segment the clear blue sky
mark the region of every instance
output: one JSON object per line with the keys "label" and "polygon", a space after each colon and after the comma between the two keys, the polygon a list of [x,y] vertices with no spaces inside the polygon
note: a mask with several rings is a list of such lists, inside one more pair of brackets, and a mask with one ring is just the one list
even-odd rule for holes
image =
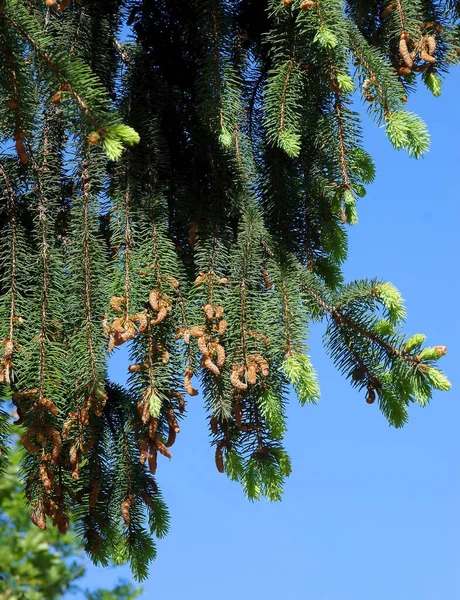
{"label": "clear blue sky", "polygon": [[[360,223],[350,231],[350,254],[345,270],[348,279],[377,275],[393,282],[403,292],[408,308],[407,332],[426,332],[429,344],[447,344],[448,353],[441,363],[454,385],[451,393],[437,393],[428,408],[411,407],[409,424],[402,430],[390,429],[375,404],[371,406],[338,375],[321,347],[322,326],[315,326],[310,335],[311,353],[320,377],[322,397],[318,406],[301,408],[291,399],[286,444],[292,458],[293,473],[287,483],[283,503],[248,503],[238,485],[217,472],[208,442],[205,415],[199,397],[189,399],[187,416],[175,446],[173,461],[161,460],[156,476],[171,510],[172,524],[168,538],[158,542],[158,560],[152,565],[142,598],[180,598],[210,600],[301,598],[311,600],[452,600],[460,598],[460,412],[459,397],[460,333],[457,298],[459,292],[460,182],[460,83],[458,70],[449,76],[440,99],[435,99],[423,90],[409,102],[409,108],[419,113],[430,126],[432,149],[426,158],[417,162],[392,149],[383,132],[368,121],[365,125],[365,145],[376,161],[378,177],[359,206]],[[88,566],[87,586],[108,585],[120,575],[129,577],[128,569],[103,570]],[[121,351],[111,362],[112,377],[123,383],[127,364]]]}

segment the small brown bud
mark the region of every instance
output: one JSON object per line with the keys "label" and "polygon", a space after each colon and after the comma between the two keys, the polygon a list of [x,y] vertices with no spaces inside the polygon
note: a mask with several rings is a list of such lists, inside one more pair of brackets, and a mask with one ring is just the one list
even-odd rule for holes
{"label": "small brown bud", "polygon": [[97,132],[93,132],[89,134],[87,140],[89,145],[97,145],[100,140],[100,134]]}
{"label": "small brown bud", "polygon": [[390,3],[390,4],[386,6],[386,8],[382,11],[381,15],[381,19],[384,20],[386,20],[396,7],[396,3]]}
{"label": "small brown bud", "polygon": [[59,104],[62,98],[62,92],[63,91],[59,90],[52,96],[51,102],[54,104]]}
{"label": "small brown bud", "polygon": [[315,3],[314,1],[310,0],[303,0],[300,5],[301,10],[307,11],[314,7]]}
{"label": "small brown bud", "polygon": [[61,1],[56,8],[56,10],[59,14],[61,12],[68,7],[71,1],[72,0],[61,0]]}
{"label": "small brown bud", "polygon": [[11,99],[8,99],[5,104],[7,109],[10,110],[15,110],[18,108],[18,104],[15,100]]}
{"label": "small brown bud", "polygon": [[447,346],[439,345],[441,346],[435,346],[435,350],[438,355],[438,356],[442,357],[443,356],[447,353]]}

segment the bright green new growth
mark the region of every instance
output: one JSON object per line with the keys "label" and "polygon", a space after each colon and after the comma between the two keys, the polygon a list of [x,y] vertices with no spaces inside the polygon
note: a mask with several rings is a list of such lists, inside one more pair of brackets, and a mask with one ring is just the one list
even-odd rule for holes
{"label": "bright green new growth", "polygon": [[386,120],[386,132],[391,142],[396,149],[405,149],[412,156],[418,158],[428,151],[430,142],[430,138],[425,124],[418,115],[404,110],[397,110],[390,115]]}
{"label": "bright green new growth", "polygon": [[[22,434],[24,489],[32,521],[41,529],[52,526],[65,533],[71,518],[90,558],[98,564],[128,560],[137,579],[145,577],[157,549],[153,538],[166,535],[170,520],[156,478],[167,465],[186,421],[187,402],[204,402],[218,471],[239,482],[248,498],[279,500],[291,466],[283,441],[286,430],[286,408],[294,392],[303,405],[319,400],[319,387],[307,344],[309,322],[323,321],[325,347],[338,369],[369,405],[376,404],[392,426],[403,427],[413,402],[426,407],[436,390],[447,390],[451,385],[436,365],[447,349],[443,346],[425,346],[425,335],[407,336],[403,330],[406,313],[399,290],[385,280],[365,279],[344,283],[343,265],[348,253],[347,228],[358,223],[359,204],[376,175],[373,160],[363,147],[361,121],[365,111],[384,129],[393,146],[419,158],[430,148],[426,125],[405,106],[420,79],[438,97],[442,78],[460,54],[457,8],[452,4],[398,2],[398,11],[375,1],[304,0],[259,2],[212,0],[123,0],[60,2],[48,8],[43,0],[5,0],[0,3],[0,281],[0,382],[2,397],[15,405]],[[130,363],[126,390],[109,383],[107,372],[109,355],[127,343]],[[0,412],[0,471],[7,465],[10,431],[8,414]],[[366,111],[355,108],[357,89]],[[129,44],[122,41],[128,27],[132,34]]]}
{"label": "bright green new growth", "polygon": [[303,354],[295,353],[286,357],[283,362],[282,368],[288,380],[293,387],[299,400],[302,405],[309,403],[315,403],[319,400],[320,392],[317,376],[314,370],[309,357]]}
{"label": "bright green new growth", "polygon": [[121,124],[115,124],[107,127],[103,134],[103,139],[102,144],[108,158],[115,161],[120,159],[125,146],[131,146],[140,142],[139,134],[131,127]]}

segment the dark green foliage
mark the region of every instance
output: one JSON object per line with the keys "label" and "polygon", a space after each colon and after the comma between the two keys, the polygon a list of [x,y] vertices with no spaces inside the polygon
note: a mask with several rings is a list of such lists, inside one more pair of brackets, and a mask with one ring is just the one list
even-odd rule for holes
{"label": "dark green foliage", "polygon": [[[391,425],[404,425],[411,402],[426,405],[434,389],[445,390],[451,386],[434,362],[446,352],[444,346],[423,347],[425,336],[407,337],[402,330],[405,314],[402,298],[391,284],[378,280],[344,283],[342,265],[347,256],[347,227],[358,222],[358,204],[375,176],[374,162],[362,146],[360,116],[353,104],[359,87],[367,110],[395,146],[418,158],[429,149],[427,126],[404,106],[420,78],[436,97],[441,93],[441,80],[459,55],[458,7],[452,2],[269,0],[267,4],[242,0],[144,0],[62,1],[48,8],[42,0],[4,0],[0,5],[0,230],[0,331],[4,346],[0,372],[4,398],[12,396],[23,430],[25,491],[33,522],[43,529],[48,521],[65,533],[71,518],[92,560],[104,565],[111,560],[129,560],[136,577],[143,578],[156,551],[154,538],[166,535],[170,518],[153,476],[170,454],[184,416],[187,395],[196,396],[200,380],[219,471],[240,482],[249,499],[279,499],[291,464],[282,443],[286,428],[285,409],[292,386],[302,404],[318,402],[319,386],[306,342],[309,320],[326,321],[325,345],[337,367],[371,404],[376,400]],[[129,383],[126,391],[106,381],[108,356],[126,342],[130,347]],[[9,423],[0,415],[0,450],[5,458]]]}

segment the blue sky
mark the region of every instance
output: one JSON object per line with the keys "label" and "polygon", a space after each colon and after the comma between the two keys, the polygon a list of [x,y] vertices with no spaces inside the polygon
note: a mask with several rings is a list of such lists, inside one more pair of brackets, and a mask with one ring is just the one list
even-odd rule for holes
{"label": "blue sky", "polygon": [[[403,430],[390,429],[375,404],[371,406],[335,370],[322,348],[323,325],[314,325],[310,336],[311,354],[320,377],[322,396],[318,406],[302,408],[291,398],[286,445],[294,464],[282,504],[248,503],[239,487],[217,472],[209,445],[205,416],[199,397],[189,399],[187,416],[175,446],[173,461],[161,460],[156,476],[171,510],[172,526],[167,538],[158,542],[158,558],[151,568],[142,599],[166,597],[207,600],[300,598],[311,600],[451,600],[460,597],[460,515],[459,434],[460,409],[458,398],[460,353],[457,308],[460,219],[459,201],[460,149],[460,83],[457,70],[446,80],[441,98],[436,99],[422,89],[408,104],[426,120],[432,136],[431,152],[418,162],[392,149],[382,130],[365,121],[365,146],[375,159],[378,177],[359,206],[360,223],[350,231],[350,250],[345,272],[348,279],[376,276],[392,281],[403,293],[408,307],[407,332],[428,334],[428,343],[448,345],[448,353],[441,363],[454,385],[450,393],[437,393],[428,408],[410,407],[410,421]],[[120,575],[129,578],[128,568],[105,570],[88,565],[87,587],[112,584]],[[121,350],[111,362],[112,378],[123,383],[127,364]]]}

